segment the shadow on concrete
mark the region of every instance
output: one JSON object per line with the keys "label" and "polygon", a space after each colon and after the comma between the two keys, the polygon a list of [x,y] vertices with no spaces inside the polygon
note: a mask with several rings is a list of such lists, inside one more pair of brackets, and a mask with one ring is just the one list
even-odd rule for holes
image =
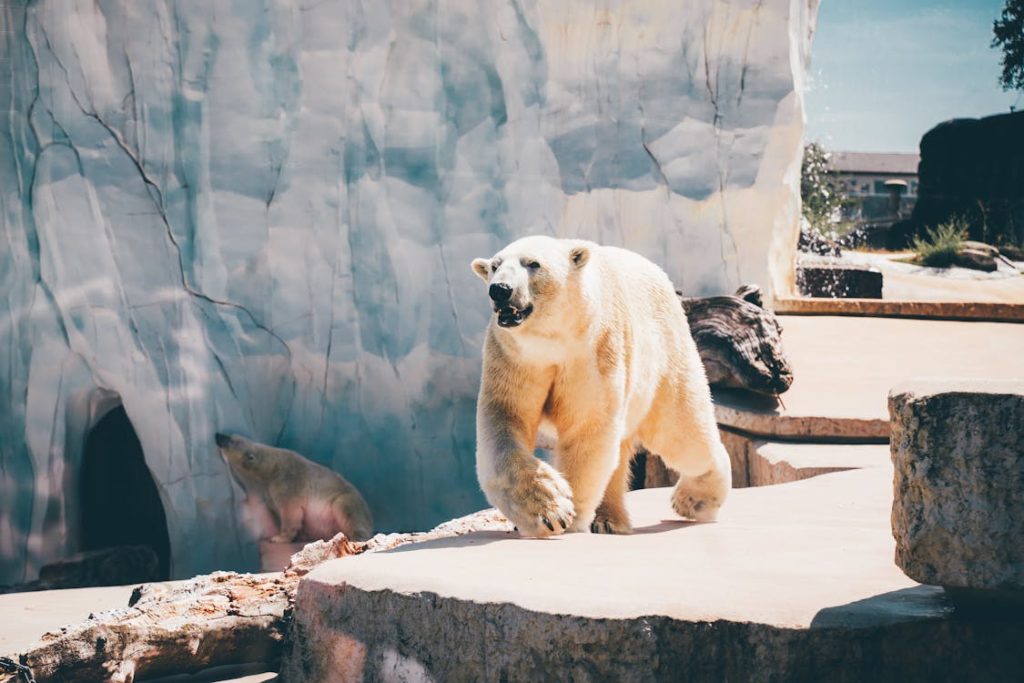
{"label": "shadow on concrete", "polygon": [[557,538],[542,539],[526,538],[520,537],[517,531],[504,531],[490,530],[472,532],[459,536],[443,538],[413,543],[382,551],[376,554],[390,554],[423,550],[464,547],[486,545],[491,543],[513,539],[529,542],[555,542]]}
{"label": "shadow on concrete", "polygon": [[[545,538],[526,537],[522,536],[516,531],[487,530],[471,532],[463,535],[413,543],[379,552],[385,554],[447,548],[456,548],[485,545],[496,542],[512,540],[525,543],[551,543],[558,542],[562,535]],[[686,520],[679,519],[675,520],[663,520],[658,523],[633,528],[633,534],[637,535],[646,534],[663,533],[693,526],[698,526],[702,523]],[[593,534],[597,536],[617,537],[598,534]],[[565,534],[571,536],[576,534]]]}
{"label": "shadow on concrete", "polygon": [[924,619],[933,618],[937,619],[948,618],[953,612],[952,604],[941,587],[921,585],[913,587],[884,593],[861,600],[820,610],[811,621],[810,628],[865,628],[883,626],[907,622],[918,622]]}
{"label": "shadow on concrete", "polygon": [[633,532],[634,535],[642,535],[647,534],[662,533],[692,526],[698,526],[703,523],[689,520],[676,519],[674,520],[663,520],[658,523],[640,527],[634,527]]}
{"label": "shadow on concrete", "polygon": [[755,393],[741,389],[718,387],[713,387],[712,394],[716,404],[720,403],[727,406],[752,412],[771,414],[780,414],[784,406],[779,397]]}

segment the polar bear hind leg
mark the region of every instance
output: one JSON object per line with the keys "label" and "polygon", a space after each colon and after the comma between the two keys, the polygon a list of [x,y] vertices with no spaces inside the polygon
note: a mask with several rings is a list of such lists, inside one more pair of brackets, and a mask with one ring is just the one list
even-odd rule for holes
{"label": "polar bear hind leg", "polygon": [[660,456],[668,467],[679,473],[680,478],[672,494],[672,507],[682,517],[701,522],[714,521],[731,487],[731,466],[729,456],[722,444],[709,397],[693,396],[690,391],[679,390],[679,383],[665,382],[653,409],[641,429],[641,440],[648,450]]}
{"label": "polar bear hind leg", "polygon": [[603,500],[598,507],[590,528],[591,533],[616,534],[632,534],[632,528],[628,512],[625,503],[625,495],[629,485],[630,463],[636,450],[631,440],[621,442],[619,462],[605,491]]}

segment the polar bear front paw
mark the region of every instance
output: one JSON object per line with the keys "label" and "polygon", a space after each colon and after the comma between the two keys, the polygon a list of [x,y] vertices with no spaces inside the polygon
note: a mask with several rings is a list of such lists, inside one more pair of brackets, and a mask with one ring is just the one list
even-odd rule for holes
{"label": "polar bear front paw", "polygon": [[561,534],[573,523],[575,516],[571,487],[560,473],[549,465],[538,460],[536,468],[522,470],[516,475],[506,498],[508,502],[506,514],[523,535],[540,537]]}
{"label": "polar bear front paw", "polygon": [[728,490],[723,479],[717,471],[711,471],[695,478],[682,477],[674,489],[672,497],[672,505],[677,514],[685,518],[700,522],[710,522],[715,520],[719,510],[725,499]]}

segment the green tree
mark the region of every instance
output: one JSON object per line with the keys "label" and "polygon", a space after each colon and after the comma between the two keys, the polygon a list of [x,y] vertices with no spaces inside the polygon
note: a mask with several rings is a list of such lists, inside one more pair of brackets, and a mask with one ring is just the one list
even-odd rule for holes
{"label": "green tree", "polygon": [[840,208],[846,203],[846,198],[835,178],[829,172],[830,155],[817,141],[804,145],[801,170],[801,187],[802,213],[812,228],[823,234],[833,232],[838,221]]}
{"label": "green tree", "polygon": [[993,28],[994,37],[992,43],[992,47],[1002,48],[1003,55],[1001,63],[1002,71],[1000,82],[1004,90],[1019,90],[1024,91],[1024,0],[1007,0],[999,18],[994,21]]}

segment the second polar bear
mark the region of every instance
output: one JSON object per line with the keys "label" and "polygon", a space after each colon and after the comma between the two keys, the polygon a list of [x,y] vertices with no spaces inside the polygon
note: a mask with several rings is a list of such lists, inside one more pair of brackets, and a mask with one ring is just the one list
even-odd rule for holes
{"label": "second polar bear", "polygon": [[[631,526],[624,500],[628,485],[629,463],[638,445],[643,445],[681,475],[671,501],[680,516],[700,521],[713,521],[731,486],[730,462],[720,439],[706,376],[679,300],[665,272],[637,253],[584,241],[535,236],[517,240],[489,259],[475,258],[471,267],[486,283],[494,314],[486,334],[477,417],[477,472],[484,495],[526,535],[545,536],[568,530],[629,534]],[[557,440],[552,467],[533,455],[538,432]]]}

